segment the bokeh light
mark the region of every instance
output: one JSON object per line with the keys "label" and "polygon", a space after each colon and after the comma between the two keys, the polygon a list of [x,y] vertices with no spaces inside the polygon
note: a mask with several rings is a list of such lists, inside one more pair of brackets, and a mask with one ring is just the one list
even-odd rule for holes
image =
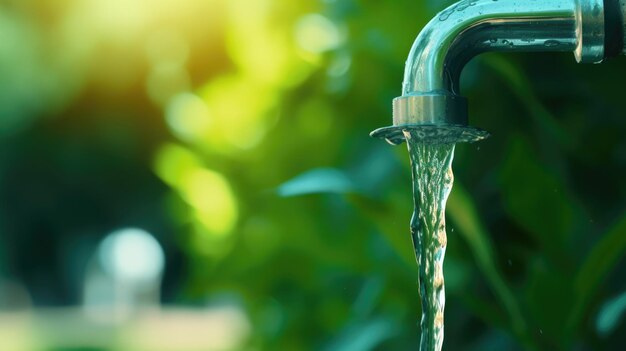
{"label": "bokeh light", "polygon": [[311,53],[318,54],[338,48],[342,43],[342,35],[336,25],[327,18],[319,14],[308,14],[300,18],[296,24],[295,33],[296,40],[300,48]]}
{"label": "bokeh light", "polygon": [[146,282],[153,281],[160,278],[165,265],[165,259],[163,251],[161,247],[154,237],[147,232],[143,230],[135,228],[128,228],[116,231],[107,236],[100,245],[99,252],[99,258],[100,262],[106,271],[112,276],[122,280],[140,284]]}

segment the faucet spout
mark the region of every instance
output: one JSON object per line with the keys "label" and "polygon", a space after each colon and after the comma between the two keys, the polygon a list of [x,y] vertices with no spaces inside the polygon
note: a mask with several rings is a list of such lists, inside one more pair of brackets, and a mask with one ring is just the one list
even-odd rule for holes
{"label": "faucet spout", "polygon": [[600,63],[604,58],[626,52],[624,17],[626,13],[626,0],[462,0],[439,13],[426,25],[413,44],[406,64],[401,96],[393,100],[393,126],[382,128],[372,132],[372,136],[382,138],[395,145],[404,141],[403,130],[416,130],[416,134],[424,143],[442,143],[473,142],[486,138],[489,134],[482,130],[468,126],[467,101],[460,95],[459,80],[463,68],[469,60],[481,53],[494,51],[507,52],[523,52],[572,51],[580,63]]}

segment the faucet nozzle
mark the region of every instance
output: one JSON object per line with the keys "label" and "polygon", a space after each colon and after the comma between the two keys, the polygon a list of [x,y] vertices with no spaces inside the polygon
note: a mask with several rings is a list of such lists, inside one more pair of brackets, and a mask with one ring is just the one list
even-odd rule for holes
{"label": "faucet nozzle", "polygon": [[406,63],[402,95],[393,101],[393,125],[375,130],[371,136],[382,138],[395,145],[404,141],[403,130],[417,130],[416,134],[424,143],[443,143],[474,142],[488,137],[488,132],[468,126],[466,99],[458,94],[460,73],[467,62],[478,54],[491,51],[512,52],[535,51],[573,51],[578,62],[599,63],[605,58],[626,52],[626,0],[463,0],[436,15],[421,32],[414,43]]}
{"label": "faucet nozzle", "polygon": [[453,143],[478,141],[489,136],[487,132],[468,126],[467,107],[467,101],[463,96],[448,94],[416,94],[398,97],[393,100],[393,126],[381,128],[372,132],[371,136],[386,139],[391,145],[398,145],[404,141],[403,130],[411,129],[416,131],[416,135],[425,143]]}

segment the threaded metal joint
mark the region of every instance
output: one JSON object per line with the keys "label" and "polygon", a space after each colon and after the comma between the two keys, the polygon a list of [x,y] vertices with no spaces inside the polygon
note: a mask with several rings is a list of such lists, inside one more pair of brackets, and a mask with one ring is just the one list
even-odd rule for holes
{"label": "threaded metal joint", "polygon": [[489,136],[487,132],[467,126],[467,100],[459,95],[441,94],[417,94],[415,95],[407,95],[396,98],[393,102],[393,126],[378,129],[371,133],[371,136],[384,139],[392,145],[398,145],[405,140],[405,131],[413,131],[412,135],[421,142],[433,144],[449,143],[470,142],[481,140]]}
{"label": "threaded metal joint", "polygon": [[621,17],[623,30],[622,29],[623,39],[623,48],[622,53],[626,55],[626,0],[620,0]]}
{"label": "threaded metal joint", "polygon": [[577,27],[576,31],[578,44],[574,53],[576,58],[579,63],[600,63],[604,58],[605,34],[604,9],[604,0],[577,0],[577,9],[576,11]]}
{"label": "threaded metal joint", "polygon": [[423,124],[434,125],[448,124],[457,125],[467,125],[468,121],[467,110],[467,102],[465,98],[455,95],[431,94],[433,95],[409,95],[398,97],[393,100],[393,123],[395,126],[404,125]]}

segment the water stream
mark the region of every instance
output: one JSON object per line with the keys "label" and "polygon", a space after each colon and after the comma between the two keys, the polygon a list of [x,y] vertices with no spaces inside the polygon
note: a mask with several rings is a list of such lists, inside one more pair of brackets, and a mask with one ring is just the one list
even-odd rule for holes
{"label": "water stream", "polygon": [[404,134],[406,138],[411,161],[413,180],[413,193],[415,210],[411,222],[411,233],[417,261],[419,268],[419,287],[422,309],[420,351],[439,351],[442,347],[444,335],[444,314],[445,298],[443,264],[447,242],[445,222],[445,206],[453,184],[452,162],[455,144],[429,144],[421,142],[414,131],[406,130]]}

